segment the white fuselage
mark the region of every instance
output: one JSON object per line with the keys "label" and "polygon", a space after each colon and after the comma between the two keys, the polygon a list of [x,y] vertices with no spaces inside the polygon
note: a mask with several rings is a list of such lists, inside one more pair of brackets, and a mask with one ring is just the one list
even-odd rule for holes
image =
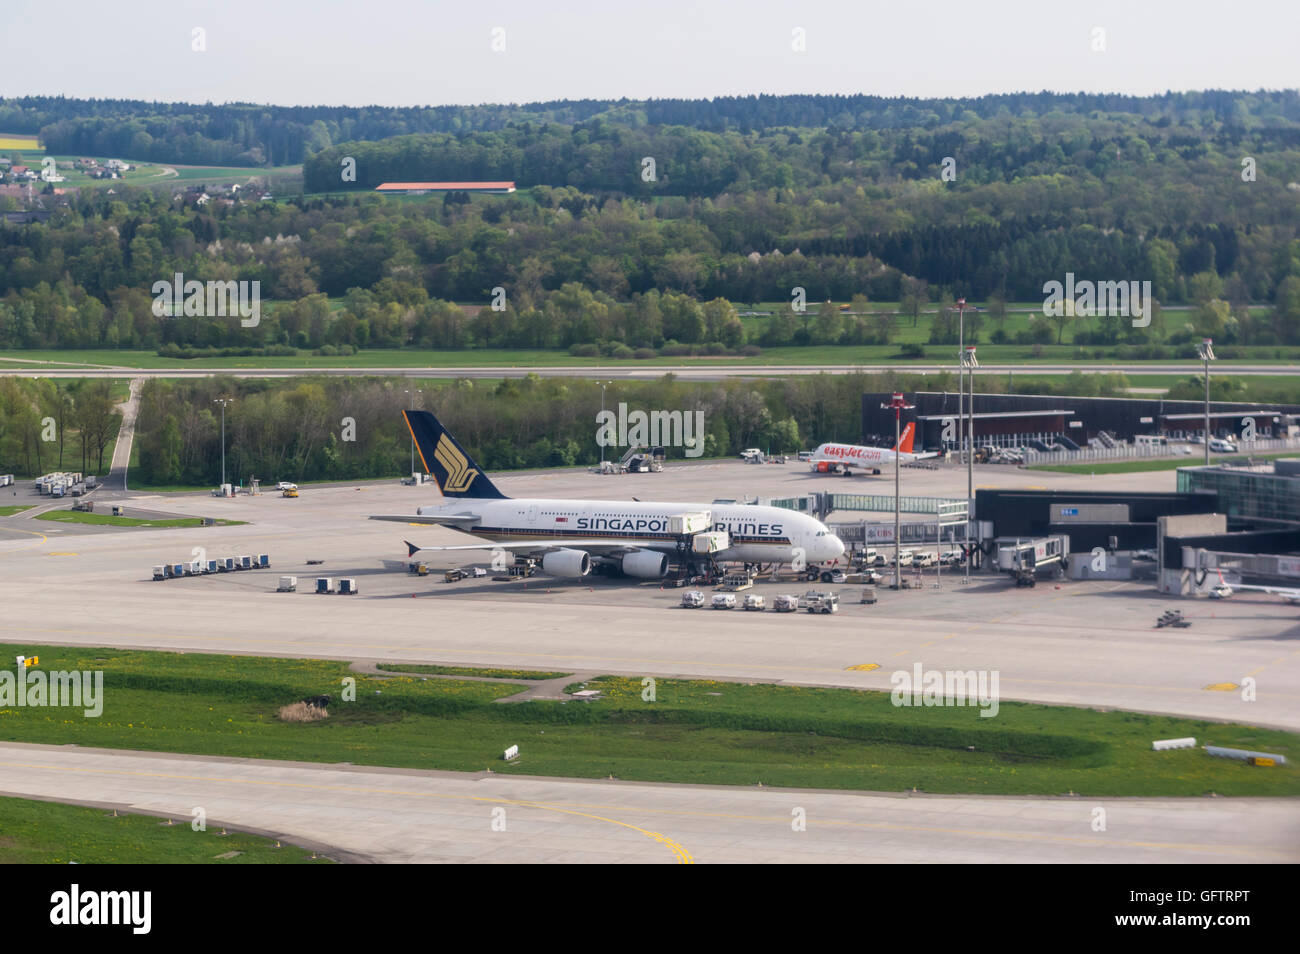
{"label": "white fuselage", "polygon": [[900,453],[892,449],[832,443],[823,443],[814,451],[810,462],[815,470],[817,463],[823,462],[836,464],[845,468],[879,466],[883,464],[891,464],[898,460],[907,463],[928,455],[922,455],[914,453]]}
{"label": "white fuselage", "polygon": [[756,563],[788,563],[802,560],[809,564],[829,563],[844,553],[844,545],[823,523],[810,516],[782,508],[753,505],[525,498],[489,499],[461,498],[441,505],[418,507],[419,515],[472,514],[479,517],[477,524],[463,528],[465,533],[494,542],[537,540],[562,546],[565,539],[572,539],[578,548],[608,539],[610,545],[669,551],[676,549],[677,536],[670,528],[670,518],[683,514],[709,512],[713,518],[709,530],[728,532],[729,548],[716,554],[720,560]]}

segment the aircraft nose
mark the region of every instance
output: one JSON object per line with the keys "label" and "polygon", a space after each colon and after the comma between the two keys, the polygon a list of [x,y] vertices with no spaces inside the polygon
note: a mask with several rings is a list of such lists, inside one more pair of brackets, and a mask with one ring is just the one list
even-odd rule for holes
{"label": "aircraft nose", "polygon": [[829,550],[829,555],[826,559],[838,559],[845,551],[845,547],[843,541],[836,536],[831,536],[826,540],[826,544]]}

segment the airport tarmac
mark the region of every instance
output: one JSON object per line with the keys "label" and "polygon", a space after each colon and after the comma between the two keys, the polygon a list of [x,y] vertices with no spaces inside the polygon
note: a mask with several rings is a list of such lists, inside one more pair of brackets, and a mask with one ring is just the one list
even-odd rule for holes
{"label": "airport tarmac", "polygon": [[[840,585],[843,612],[834,616],[677,609],[682,590],[653,583],[611,579],[443,582],[439,571],[424,578],[384,567],[407,563],[403,538],[426,544],[469,542],[455,530],[368,520],[369,515],[407,513],[441,498],[435,486],[405,487],[394,481],[301,488],[301,497],[124,494],[104,500],[154,512],[244,520],[244,526],[99,532],[10,516],[0,526],[26,531],[0,535],[0,591],[5,641],[496,666],[887,689],[896,670],[997,670],[1002,698],[1175,714],[1300,730],[1300,627],[1296,607],[1255,593],[1217,602],[1160,597],[1149,582],[1067,582],[1018,590],[1002,577],[944,571],[941,587],[894,592],[881,588],[874,607],[856,603],[859,587]],[[197,797],[210,799],[209,815],[239,825],[291,833],[385,860],[675,860],[671,849],[638,831],[665,833],[703,860],[924,860],[1107,860],[1263,860],[1231,846],[1257,845],[1298,861],[1300,840],[1276,819],[1294,811],[1293,802],[1261,809],[1248,838],[1226,834],[1240,802],[1145,800],[1132,828],[1111,830],[1116,846],[1102,850],[1073,803],[1027,799],[899,799],[843,793],[792,795],[834,819],[791,854],[788,827],[789,806],[768,812],[770,792],[619,783],[596,792],[589,783],[421,773],[420,795],[393,794],[391,811],[345,787],[318,805],[293,786],[337,783],[336,768],[260,765],[242,782],[207,783],[214,761],[156,779],[137,764],[120,777],[91,750],[61,750],[68,761],[49,769],[52,788],[9,756],[0,770],[0,791],[97,798],[185,813]],[[709,501],[717,497],[792,496],[816,490],[890,494],[893,475],[849,479],[810,474],[805,465],[752,465],[729,461],[672,465],[662,474],[602,476],[576,470],[495,477],[506,494]],[[975,486],[1173,489],[1174,471],[1095,477],[986,466],[975,468]],[[153,582],[154,564],[257,553],[270,554],[270,570]],[[952,497],[965,491],[965,470],[952,466],[904,472],[903,494]],[[479,796],[547,805],[520,812],[519,841],[492,837]],[[314,595],[310,583],[322,576],[357,578],[360,596]],[[1157,615],[1176,605],[1194,622],[1188,630],[1153,629]],[[429,805],[462,804],[442,829],[428,821]],[[757,593],[802,592],[809,584],[759,583]],[[365,803],[354,841],[344,806]],[[297,575],[299,593],[276,593],[279,576]],[[446,567],[488,560],[485,553],[446,557]],[[893,515],[853,513],[832,518],[890,522]],[[293,784],[256,787],[262,772]],[[1255,702],[1232,688],[1254,679]]]}
{"label": "airport tarmac", "polygon": [[[574,780],[211,758],[0,743],[0,792],[169,815],[186,824],[197,806],[205,811],[209,828],[227,826],[317,846],[337,858],[395,863],[1027,863],[1151,864],[1156,863],[1294,863],[1300,859],[1300,814],[1289,799],[1125,799],[922,796]],[[1106,830],[1093,830],[1100,817]]]}

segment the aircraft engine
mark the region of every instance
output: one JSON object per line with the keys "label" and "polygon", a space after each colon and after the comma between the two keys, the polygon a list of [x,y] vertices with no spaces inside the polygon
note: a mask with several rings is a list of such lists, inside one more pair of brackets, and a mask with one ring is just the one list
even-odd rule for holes
{"label": "aircraft engine", "polygon": [[579,578],[588,575],[591,570],[591,558],[585,551],[564,548],[547,553],[542,558],[542,569],[546,574],[557,577]]}
{"label": "aircraft engine", "polygon": [[669,564],[668,554],[647,550],[635,550],[624,556],[621,563],[622,572],[628,576],[647,579],[659,579],[667,575]]}

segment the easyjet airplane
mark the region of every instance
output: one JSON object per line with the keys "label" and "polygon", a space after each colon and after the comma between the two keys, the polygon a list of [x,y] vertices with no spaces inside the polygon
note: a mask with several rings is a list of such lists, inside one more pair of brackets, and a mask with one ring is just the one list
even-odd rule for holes
{"label": "easyjet airplane", "polygon": [[582,577],[591,572],[593,561],[616,565],[628,576],[651,579],[667,575],[671,556],[678,553],[678,537],[670,531],[670,518],[685,513],[711,512],[711,531],[726,531],[727,547],[714,555],[717,560],[762,564],[791,564],[813,571],[838,559],[845,550],[843,542],[816,518],[783,508],[753,505],[526,498],[510,498],[501,493],[431,412],[402,411],[425,468],[434,477],[448,503],[435,506],[420,506],[415,515],[378,515],[370,519],[447,526],[479,539],[472,544],[424,547],[407,543],[409,553],[500,549],[540,559],[543,571],[557,577]]}
{"label": "easyjet airplane", "polygon": [[893,449],[870,447],[829,442],[819,445],[813,452],[809,462],[813,471],[821,473],[843,472],[845,476],[851,476],[853,468],[869,471],[883,464],[891,464],[897,460],[903,463],[940,456],[936,453],[912,453],[915,428],[914,423],[908,423],[902,433],[898,445]]}

